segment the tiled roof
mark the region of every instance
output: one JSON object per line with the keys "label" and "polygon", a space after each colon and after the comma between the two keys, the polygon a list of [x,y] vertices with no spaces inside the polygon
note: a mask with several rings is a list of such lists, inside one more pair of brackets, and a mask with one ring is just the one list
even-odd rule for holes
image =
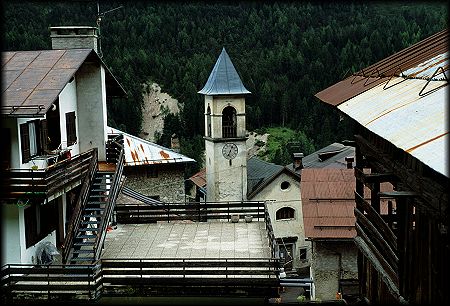
{"label": "tiled roof", "polygon": [[[301,179],[301,193],[305,233],[305,237],[319,239],[334,239],[353,238],[356,234],[354,225],[355,221],[354,210],[355,205],[354,194],[355,184],[354,169],[322,168],[318,169],[311,168],[307,169],[303,169]],[[387,200],[381,200],[381,214],[385,214],[387,210]],[[389,183],[384,183],[380,187],[381,191],[393,190]],[[364,195],[370,195],[370,191],[366,187]]]}
{"label": "tiled roof", "polygon": [[[88,58],[102,63],[101,60],[92,49],[70,49],[68,50],[13,51],[9,52],[2,52],[2,100],[1,115],[20,117],[43,117],[61,92],[80,67]],[[114,91],[126,95],[121,86],[114,78],[106,68],[107,87],[109,87],[108,83],[115,83],[111,88],[120,88]]]}
{"label": "tiled roof", "polygon": [[203,168],[198,172],[190,177],[189,179],[197,186],[201,188],[204,188],[206,185],[206,168]]}

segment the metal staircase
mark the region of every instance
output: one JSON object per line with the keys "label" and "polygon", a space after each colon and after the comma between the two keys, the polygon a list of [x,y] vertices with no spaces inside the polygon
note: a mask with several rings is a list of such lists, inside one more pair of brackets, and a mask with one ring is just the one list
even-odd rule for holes
{"label": "metal staircase", "polygon": [[[121,185],[124,162],[123,139],[123,135],[117,135],[108,140],[107,145],[107,158],[106,162],[97,162],[97,153],[91,163],[87,174],[84,180],[78,201],[71,219],[63,247],[63,263],[78,264],[89,264],[99,259],[102,251],[107,230],[109,223]],[[106,164],[106,168],[101,166]]]}
{"label": "metal staircase", "polygon": [[71,264],[82,263],[90,263],[95,261],[95,251],[96,241],[102,222],[107,216],[105,216],[105,210],[108,203],[109,192],[111,187],[112,178],[115,172],[102,172],[98,171],[95,175],[89,194],[87,203],[81,213],[82,217],[80,226],[75,234],[72,255],[70,262]]}

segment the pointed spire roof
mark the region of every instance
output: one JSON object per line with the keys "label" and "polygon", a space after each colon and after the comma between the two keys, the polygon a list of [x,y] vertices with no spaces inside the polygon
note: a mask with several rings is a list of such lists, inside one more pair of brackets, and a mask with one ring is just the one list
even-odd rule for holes
{"label": "pointed spire roof", "polygon": [[206,95],[218,95],[241,94],[250,94],[251,92],[246,89],[243,84],[229,56],[224,47],[204,87],[198,93]]}

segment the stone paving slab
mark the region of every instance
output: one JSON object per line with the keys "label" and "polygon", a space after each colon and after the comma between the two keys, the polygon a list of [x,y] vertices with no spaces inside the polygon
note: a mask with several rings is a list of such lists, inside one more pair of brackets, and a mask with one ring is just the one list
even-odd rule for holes
{"label": "stone paving slab", "polygon": [[145,224],[118,224],[117,228],[107,233],[102,258],[229,258],[271,258],[270,251],[264,222],[252,222],[248,223],[214,222],[188,223],[183,221],[168,222]]}

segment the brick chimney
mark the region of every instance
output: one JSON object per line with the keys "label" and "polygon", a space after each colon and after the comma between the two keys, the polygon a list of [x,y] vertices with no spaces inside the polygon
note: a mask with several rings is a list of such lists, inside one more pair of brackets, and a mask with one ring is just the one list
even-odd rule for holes
{"label": "brick chimney", "polygon": [[354,157],[352,156],[347,156],[349,157],[345,157],[345,160],[347,164],[347,169],[352,169],[353,167]]}
{"label": "brick chimney", "polygon": [[303,165],[302,160],[304,156],[304,154],[302,153],[293,153],[293,167],[295,171],[302,169],[303,169]]}
{"label": "brick chimney", "polygon": [[52,41],[52,49],[94,49],[98,54],[98,32],[96,27],[88,26],[60,26],[56,27],[50,27],[50,37]]}

